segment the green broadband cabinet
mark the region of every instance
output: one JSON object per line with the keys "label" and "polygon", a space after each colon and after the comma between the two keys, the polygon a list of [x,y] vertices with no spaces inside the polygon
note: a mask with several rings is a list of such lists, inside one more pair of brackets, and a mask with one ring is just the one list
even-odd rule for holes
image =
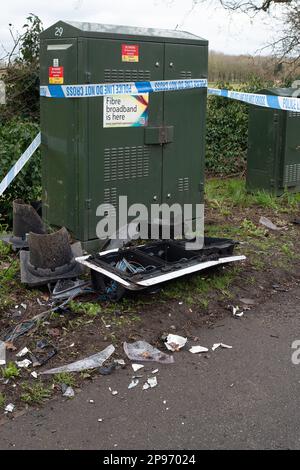
{"label": "green broadband cabinet", "polygon": [[[292,112],[260,107],[251,105],[249,108],[249,130],[247,164],[247,191],[252,192],[258,190],[263,190],[279,196],[285,191],[300,192],[300,113]],[[288,88],[280,88],[278,89],[265,89],[258,93],[282,97],[292,97],[296,89]]]}
{"label": "green broadband cabinet", "polygon": [[[52,226],[58,227],[65,226],[72,234],[75,239],[82,241],[87,249],[97,241],[96,226],[100,219],[95,215],[99,204],[112,204],[117,207],[119,196],[128,196],[128,205],[139,203],[145,204],[149,210],[152,203],[182,204],[202,202],[204,197],[204,165],[206,108],[207,92],[205,88],[144,94],[137,97],[129,96],[78,98],[41,98],[43,217]],[[208,41],[185,32],[60,21],[41,34],[41,86],[136,82],[181,79],[206,79],[208,66]],[[126,110],[126,116],[113,112],[117,109]]]}

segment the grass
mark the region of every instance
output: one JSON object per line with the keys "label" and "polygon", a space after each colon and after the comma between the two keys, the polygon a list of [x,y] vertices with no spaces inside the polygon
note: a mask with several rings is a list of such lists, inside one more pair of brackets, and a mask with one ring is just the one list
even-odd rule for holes
{"label": "grass", "polygon": [[45,387],[42,382],[38,382],[33,385],[26,383],[22,384],[22,388],[25,392],[21,394],[21,400],[26,403],[31,405],[34,404],[40,404],[46,399],[50,398],[52,394],[52,391],[48,388]]}
{"label": "grass", "polygon": [[204,277],[202,274],[191,276],[188,280],[183,278],[177,281],[171,283],[162,291],[161,296],[162,300],[167,299],[172,299],[184,301],[187,305],[191,306],[199,303],[203,308],[207,308],[209,304],[209,296],[214,292],[221,294],[221,296],[229,298],[231,297],[230,288],[238,273],[239,269],[236,267],[227,267],[226,270],[218,269],[214,272],[210,271],[209,275]]}
{"label": "grass", "polygon": [[85,315],[91,318],[95,318],[96,317],[101,313],[102,309],[100,305],[96,303],[81,303],[73,301],[69,303],[71,310],[76,313],[80,313]]}
{"label": "grass", "polygon": [[265,191],[259,191],[250,194],[246,192],[246,185],[244,180],[236,178],[228,179],[217,179],[213,178],[206,181],[206,201],[213,207],[219,209],[221,213],[225,211],[230,212],[230,208],[237,207],[244,208],[252,206],[256,206],[266,208],[280,212],[294,212],[299,209],[300,199],[300,194],[285,191],[283,195],[279,197]]}
{"label": "grass", "polygon": [[13,362],[11,362],[4,368],[2,368],[2,375],[4,379],[10,379],[19,377],[20,373],[20,371],[17,367]]}
{"label": "grass", "polygon": [[240,228],[242,233],[245,237],[265,237],[266,233],[265,229],[261,227],[257,227],[251,220],[245,219],[244,219],[241,224]]}
{"label": "grass", "polygon": [[60,373],[55,375],[54,378],[54,383],[59,385],[63,385],[64,384],[69,387],[74,387],[76,384],[76,380],[73,374],[64,372],[65,373]]}

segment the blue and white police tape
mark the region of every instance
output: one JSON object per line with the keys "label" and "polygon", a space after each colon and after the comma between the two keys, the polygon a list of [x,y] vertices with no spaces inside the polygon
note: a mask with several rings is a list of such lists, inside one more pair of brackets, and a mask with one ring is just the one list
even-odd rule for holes
{"label": "blue and white police tape", "polygon": [[208,88],[208,94],[232,99],[244,102],[250,104],[262,107],[275,109],[294,112],[300,112],[300,98],[294,97],[283,97],[270,95],[240,92],[231,90],[221,89]]}
{"label": "blue and white police tape", "polygon": [[[183,90],[201,88],[207,88],[207,79],[191,79],[189,80],[167,80],[143,82],[138,82],[86,85],[52,85],[40,87],[40,96],[50,98],[82,98],[121,95],[138,95],[148,93]],[[296,97],[284,97],[261,94],[239,92],[231,90],[208,88],[208,94],[236,100],[258,106],[275,109],[300,113],[300,98]],[[0,185],[0,197],[21,170],[39,146],[41,142],[41,134],[39,133],[31,144],[2,181]]]}
{"label": "blue and white police tape", "polygon": [[4,193],[7,188],[31,157],[40,145],[41,143],[41,133],[39,133],[27,149],[11,169],[2,181],[0,185],[0,197]]}
{"label": "blue and white police tape", "polygon": [[153,81],[139,82],[117,83],[94,84],[74,85],[56,85],[40,86],[40,96],[50,98],[88,98],[105,96],[124,95],[139,95],[148,93],[152,93],[168,91],[175,91],[199,88],[207,88],[207,79],[190,79],[186,80],[169,80]]}
{"label": "blue and white police tape", "polygon": [[[207,79],[189,79],[187,80],[167,80],[140,82],[117,83],[72,85],[49,85],[40,87],[40,96],[50,98],[88,98],[105,96],[124,95],[136,95],[150,93],[173,91],[179,91],[200,88],[207,88]],[[208,88],[208,94],[232,99],[258,106],[269,108],[296,112],[300,112],[300,98],[294,97],[284,97],[252,93],[247,93],[223,89]]]}

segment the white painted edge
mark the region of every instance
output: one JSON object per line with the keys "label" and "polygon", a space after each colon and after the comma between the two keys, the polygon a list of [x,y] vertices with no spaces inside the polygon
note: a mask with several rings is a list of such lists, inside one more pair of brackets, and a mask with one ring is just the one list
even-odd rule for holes
{"label": "white painted edge", "polygon": [[245,260],[247,258],[244,256],[233,256],[235,257],[220,258],[219,260],[200,263],[190,267],[178,270],[174,272],[162,275],[143,281],[137,282],[138,285],[145,287],[151,286],[173,279],[195,272],[199,271],[215,266],[227,263],[241,261]]}

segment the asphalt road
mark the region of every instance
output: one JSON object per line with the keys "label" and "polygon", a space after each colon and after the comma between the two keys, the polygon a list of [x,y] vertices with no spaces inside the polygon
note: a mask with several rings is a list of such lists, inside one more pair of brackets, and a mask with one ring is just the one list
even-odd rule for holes
{"label": "asphalt road", "polygon": [[[14,420],[9,420],[0,427],[0,449],[149,449],[153,450],[172,449],[300,449],[300,365],[293,365],[291,344],[300,337],[300,287],[289,292],[275,294],[272,300],[248,312],[240,320],[229,317],[209,329],[200,329],[197,333],[200,345],[210,347],[218,341],[234,346],[231,350],[219,349],[206,355],[194,355],[187,351],[176,352],[174,365],[149,365],[145,368],[150,371],[158,367],[158,387],[142,392],[142,383],[135,389],[127,390],[133,374],[129,368],[118,371],[108,377],[101,377],[89,385],[71,401],[57,400],[51,402],[39,410],[33,410]],[[108,387],[119,392],[117,396],[112,396]]]}

